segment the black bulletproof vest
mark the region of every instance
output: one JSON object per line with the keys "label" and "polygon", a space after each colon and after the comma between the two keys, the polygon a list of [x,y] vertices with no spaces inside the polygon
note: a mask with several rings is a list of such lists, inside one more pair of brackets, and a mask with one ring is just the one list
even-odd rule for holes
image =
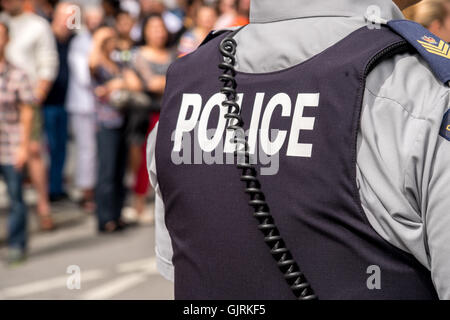
{"label": "black bulletproof vest", "polygon": [[[412,49],[401,37],[384,27],[379,30],[360,29],[330,48],[300,64],[285,70],[262,74],[237,73],[238,92],[243,93],[242,112],[245,128],[249,127],[256,93],[265,93],[260,119],[270,99],[280,93],[287,94],[291,101],[290,115],[282,114],[280,105],[273,112],[269,127],[286,131],[287,135],[279,153],[279,172],[275,175],[259,177],[272,213],[285,241],[319,299],[436,299],[436,294],[429,271],[410,255],[385,241],[371,227],[361,206],[356,179],[356,162],[357,136],[366,77],[377,63],[397,53]],[[295,299],[270,254],[248,204],[249,198],[240,179],[241,172],[232,164],[174,164],[171,157],[174,146],[173,135],[177,125],[183,94],[201,94],[203,110],[207,101],[222,88],[218,78],[222,72],[217,65],[223,60],[218,47],[225,35],[220,35],[172,65],[168,75],[168,82],[160,119],[156,149],[156,165],[166,213],[165,221],[171,237],[174,252],[173,261],[175,268],[175,298],[180,299]],[[298,142],[312,145],[310,156],[288,156],[288,148],[295,108],[298,94],[317,94],[321,95],[317,107],[304,107],[302,116],[315,118],[313,130],[300,130]],[[218,123],[220,106],[216,105],[211,115],[207,128],[215,128]],[[380,288],[373,288],[371,275],[379,266]],[[192,140],[197,139],[192,130]]]}

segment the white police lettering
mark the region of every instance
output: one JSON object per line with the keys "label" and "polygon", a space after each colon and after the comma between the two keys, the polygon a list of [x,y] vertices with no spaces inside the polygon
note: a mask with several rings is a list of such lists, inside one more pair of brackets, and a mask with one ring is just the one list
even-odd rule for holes
{"label": "white police lettering", "polygon": [[[211,152],[217,148],[222,139],[223,135],[225,131],[226,122],[225,115],[227,111],[226,109],[222,107],[222,102],[224,101],[225,97],[222,93],[217,93],[210,98],[203,109],[199,122],[198,139],[200,147],[204,152]],[[212,110],[215,107],[219,108],[220,114],[216,128],[215,133],[212,138],[209,138],[207,134],[208,128],[208,122],[210,118]],[[242,103],[242,94],[238,96],[238,104]]]}
{"label": "white police lettering", "polygon": [[265,94],[263,93],[257,93],[255,99],[255,101],[252,113],[252,119],[250,125],[248,139],[249,146],[249,150],[250,154],[255,154],[256,150],[259,121],[264,100]]}
{"label": "white police lettering", "polygon": [[[320,93],[301,93],[297,95],[294,110],[292,114],[292,99],[285,93],[278,93],[271,98],[262,112],[266,93],[256,93],[248,135],[248,142],[251,154],[255,153],[258,135],[258,127],[261,146],[265,154],[270,156],[278,153],[288,140],[287,156],[311,158],[313,146],[311,143],[299,143],[302,130],[314,130],[315,117],[303,117],[305,107],[319,107]],[[180,110],[174,135],[174,152],[180,152],[182,148],[183,134],[192,132],[198,126],[195,131],[200,148],[205,152],[211,152],[216,149],[223,140],[227,123],[224,116],[228,110],[221,105],[225,98],[223,94],[217,93],[210,98],[202,109],[202,97],[198,94],[183,94]],[[274,129],[270,125],[274,112],[280,105],[282,117],[292,117],[290,133],[285,130],[277,130],[277,135],[271,139],[268,132]],[[231,142],[232,137],[231,131],[227,131],[223,148],[225,153],[234,153],[234,146]],[[208,127],[212,112],[215,107],[219,108],[217,124],[212,135]],[[244,94],[240,93],[238,97],[238,105],[243,106]]]}
{"label": "white police lettering", "polygon": [[282,117],[289,117],[291,114],[291,100],[287,94],[283,93],[279,93],[272,98],[267,105],[263,117],[261,125],[260,137],[261,141],[261,145],[265,154],[269,155],[273,155],[278,153],[282,147],[285,141],[287,135],[286,131],[279,130],[277,138],[273,141],[270,141],[269,134],[270,123],[274,111],[277,106],[282,106]]}
{"label": "white police lettering", "polygon": [[[182,141],[184,131],[185,132],[189,132],[193,130],[197,124],[198,119],[200,114],[202,102],[202,98],[200,94],[183,94],[183,97],[178,118],[175,135],[173,151],[177,152],[181,151]],[[190,107],[194,108],[193,109],[191,117],[187,119],[188,112]]]}
{"label": "white police lettering", "polygon": [[298,142],[301,129],[302,130],[314,130],[315,118],[313,117],[303,117],[304,107],[318,107],[320,94],[318,93],[316,94],[298,94],[297,99],[296,106],[294,112],[289,143],[288,145],[287,156],[306,157],[310,158],[312,155],[312,144],[306,144]]}

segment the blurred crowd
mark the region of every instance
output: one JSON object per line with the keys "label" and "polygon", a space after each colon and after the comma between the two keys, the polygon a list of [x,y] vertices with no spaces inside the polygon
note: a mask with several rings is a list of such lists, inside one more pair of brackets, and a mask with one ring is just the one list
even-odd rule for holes
{"label": "blurred crowd", "polygon": [[[60,1],[54,0],[1,0],[0,29],[0,174],[7,185],[11,208],[8,225],[9,263],[16,263],[24,258],[27,245],[26,223],[28,209],[23,200],[23,180],[28,179],[37,193],[36,211],[42,230],[53,230],[52,203],[69,200],[67,180],[64,174],[68,141],[71,139],[76,159],[72,159],[75,166],[71,180],[81,195],[80,205],[85,211],[97,214],[99,232],[110,233],[124,229],[131,218],[142,223],[151,223],[153,218],[148,206],[151,193],[146,166],[146,141],[149,133],[158,121],[161,101],[166,82],[166,74],[170,64],[176,59],[194,51],[212,30],[248,24],[250,0],[183,0],[179,1],[147,0]],[[124,210],[126,199],[130,194],[131,204]]]}
{"label": "blurred crowd", "polygon": [[[98,220],[98,231],[108,233],[119,231],[126,227],[125,214],[143,223],[152,221],[151,213],[146,210],[151,193],[146,167],[145,144],[149,133],[157,122],[169,65],[176,59],[194,51],[212,30],[248,24],[250,0],[99,0],[95,1],[19,0],[0,0],[0,174],[7,185],[11,208],[8,225],[9,261],[13,263],[23,260],[27,243],[26,227],[27,208],[23,200],[23,179],[29,179],[37,194],[36,210],[42,230],[53,230],[52,203],[68,199],[67,183],[64,174],[68,138],[72,139],[76,154],[73,182],[81,194],[80,205],[85,211],[95,213]],[[450,0],[426,0],[406,12],[408,18],[414,19],[445,40],[450,42]],[[131,194],[131,207],[124,210],[126,198]],[[127,172],[131,179],[124,179]]]}
{"label": "blurred crowd", "polygon": [[425,27],[434,34],[446,42],[450,42],[450,0],[424,0],[419,3],[405,10],[404,14],[406,18],[419,23]]}

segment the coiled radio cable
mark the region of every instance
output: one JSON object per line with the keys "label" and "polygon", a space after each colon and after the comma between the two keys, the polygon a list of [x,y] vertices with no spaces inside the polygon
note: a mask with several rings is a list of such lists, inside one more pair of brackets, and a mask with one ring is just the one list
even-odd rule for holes
{"label": "coiled radio cable", "polygon": [[258,221],[258,229],[263,233],[265,242],[270,249],[270,253],[275,260],[279,269],[283,274],[286,281],[295,296],[299,300],[313,300],[318,299],[293,257],[291,253],[287,248],[272,216],[260,183],[256,167],[250,163],[250,159],[249,148],[243,127],[244,123],[241,114],[241,109],[237,101],[237,88],[235,64],[236,64],[236,51],[237,43],[232,37],[243,28],[240,28],[224,38],[220,44],[220,51],[223,57],[223,62],[219,64],[219,68],[223,70],[223,74],[218,79],[224,84],[220,92],[227,97],[221,105],[229,110],[225,116],[228,122],[227,129],[233,132],[232,142],[236,147],[235,156],[237,159],[237,168],[242,170],[241,181],[245,182],[245,191],[250,197],[249,206],[253,208],[253,215]]}

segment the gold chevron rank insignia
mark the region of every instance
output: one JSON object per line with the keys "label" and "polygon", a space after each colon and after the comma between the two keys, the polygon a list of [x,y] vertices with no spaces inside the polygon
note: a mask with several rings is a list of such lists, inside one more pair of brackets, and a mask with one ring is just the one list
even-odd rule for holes
{"label": "gold chevron rank insignia", "polygon": [[432,37],[425,36],[421,39],[425,41],[417,40],[424,48],[425,48],[427,52],[449,59],[450,59],[450,47],[447,43],[442,40],[441,39],[438,45],[437,40]]}

